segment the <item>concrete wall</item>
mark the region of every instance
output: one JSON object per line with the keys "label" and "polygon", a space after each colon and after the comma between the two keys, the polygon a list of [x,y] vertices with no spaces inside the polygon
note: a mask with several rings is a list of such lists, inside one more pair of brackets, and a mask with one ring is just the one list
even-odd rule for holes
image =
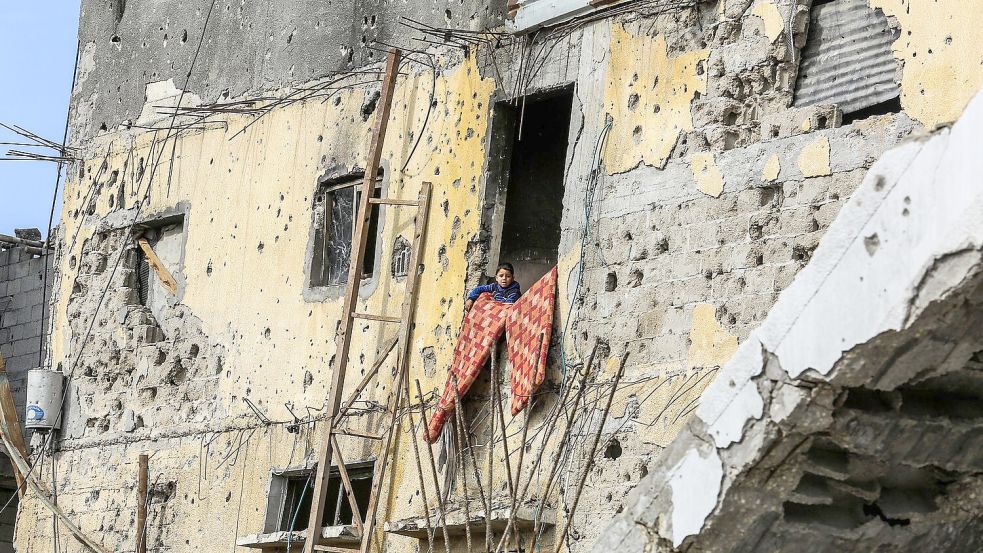
{"label": "concrete wall", "polygon": [[[46,298],[50,302],[51,289],[55,280],[53,256],[38,257],[17,246],[1,245],[0,250],[0,353],[3,357],[19,419],[23,423],[25,415],[27,376],[27,371],[40,366],[43,358],[41,344],[42,334],[47,328],[48,314],[43,297],[44,285],[44,269],[46,261],[49,271]],[[0,516],[0,552],[13,551],[14,525],[17,512],[17,499]],[[0,477],[3,481],[3,488],[0,492],[0,505],[5,504],[16,488],[12,464],[5,455],[0,455]]]}
{"label": "concrete wall", "polygon": [[25,251],[17,246],[0,248],[0,351],[4,358],[19,416],[23,422],[24,413],[27,371],[41,366],[41,334],[47,327],[48,313],[42,302],[45,260],[49,268],[47,300],[51,299],[51,287],[55,280],[53,256],[39,257]]}
{"label": "concrete wall", "polygon": [[[960,113],[969,95],[952,94],[951,81],[930,75],[963,74],[961,89],[979,85],[983,70],[952,55],[974,41],[975,30],[952,23],[958,17],[975,17],[965,1],[939,9],[938,24],[952,30],[952,40],[911,61],[900,54],[903,111],[842,125],[837,106],[792,107],[797,51],[804,39],[807,5],[766,1],[703,3],[662,13],[638,12],[563,28],[533,44],[509,40],[469,49],[434,47],[403,65],[383,156],[384,188],[393,197],[415,198],[423,181],[435,183],[411,351],[410,377],[428,393],[444,385],[467,289],[480,281],[491,257],[501,194],[493,103],[575,84],[559,249],[559,291],[547,383],[529,418],[530,452],[518,478],[562,523],[586,464],[588,446],[622,354],[630,355],[600,446],[568,539],[570,550],[585,550],[643,476],[659,467],[663,450],[693,415],[701,393],[766,315],[780,293],[805,266],[837,213],[884,150]],[[305,101],[277,104],[262,116],[228,112],[174,136],[153,106],[180,97],[181,73],[145,51],[111,59],[103,42],[110,25],[100,5],[83,12],[83,57],[76,85],[74,136],[85,155],[66,184],[63,226],[67,242],[58,268],[52,357],[70,377],[66,424],[57,448],[59,500],[86,530],[113,551],[132,547],[137,457],[149,452],[153,494],[148,537],[153,550],[233,549],[236,538],[261,531],[271,469],[299,465],[315,451],[321,428],[305,420],[295,429],[292,412],[306,418],[322,407],[333,367],[341,293],[315,297],[307,292],[314,196],[319,180],[348,174],[365,164],[378,81],[351,74],[351,86]],[[229,89],[230,98],[283,97],[297,90],[280,85],[300,81],[313,90],[331,68],[306,67],[296,78],[273,60],[284,45],[244,66],[228,52],[289,36],[293,28],[278,14],[229,29],[229,19],[209,32],[210,51],[195,68],[183,105],[209,104]],[[177,295],[157,315],[138,303],[134,283],[137,256],[129,227],[178,215],[185,216]],[[393,521],[421,515],[423,507],[406,424],[403,419],[382,518]],[[546,421],[598,338],[606,343],[568,436],[548,433]],[[361,290],[358,311],[397,315],[406,281],[384,270]],[[356,325],[348,386],[353,386],[393,331],[374,323]],[[141,13],[129,2],[121,20],[122,44],[158,41],[164,4]],[[387,267],[396,237],[412,237],[411,213],[388,210],[380,224],[380,267]],[[481,380],[466,403],[481,460],[487,452],[487,381]],[[50,525],[20,525],[17,543],[25,549],[50,547]],[[498,505],[509,505],[502,446],[495,443],[493,497]],[[374,454],[365,440],[341,439],[345,460],[364,461]],[[389,364],[367,390],[366,400],[385,402],[390,387]],[[378,533],[378,549],[411,552],[417,540]],[[383,416],[372,408],[346,422],[354,429],[376,429]],[[505,419],[514,463],[525,416]],[[903,38],[923,32],[923,20],[896,17]],[[119,120],[139,117],[163,130],[117,127]],[[392,26],[402,11],[380,10],[376,25]],[[28,500],[21,520],[37,518],[42,507]],[[558,467],[561,487],[545,490],[552,467]],[[195,17],[185,47],[201,32],[202,17]],[[115,81],[127,93],[120,98],[103,89]],[[925,76],[906,84],[905,71],[918,69]],[[332,25],[359,24],[332,14]],[[238,8],[217,3],[226,19]],[[422,47],[403,34],[401,45]],[[460,509],[460,484],[451,505]]]}

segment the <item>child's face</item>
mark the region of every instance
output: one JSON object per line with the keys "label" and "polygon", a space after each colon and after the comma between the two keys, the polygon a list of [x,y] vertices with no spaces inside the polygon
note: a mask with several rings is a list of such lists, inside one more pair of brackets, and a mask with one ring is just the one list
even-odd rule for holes
{"label": "child's face", "polygon": [[504,288],[510,285],[513,281],[513,274],[506,269],[502,268],[497,271],[496,276],[496,280],[499,285]]}

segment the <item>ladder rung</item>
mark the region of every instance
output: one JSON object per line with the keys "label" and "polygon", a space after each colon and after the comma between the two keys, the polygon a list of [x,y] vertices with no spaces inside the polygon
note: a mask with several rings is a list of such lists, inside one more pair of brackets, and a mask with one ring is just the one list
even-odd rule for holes
{"label": "ladder rung", "polygon": [[391,317],[379,315],[370,314],[366,313],[361,313],[353,312],[351,316],[358,319],[363,319],[379,321],[393,323],[401,323],[401,319],[397,317]]}
{"label": "ladder rung", "polygon": [[403,206],[419,206],[419,200],[405,200],[401,199],[381,198],[370,198],[369,201],[372,204],[390,205]]}
{"label": "ladder rung", "polygon": [[314,545],[313,548],[316,551],[321,551],[335,553],[359,553],[361,549],[357,548],[346,548],[323,545]]}
{"label": "ladder rung", "polygon": [[382,440],[383,437],[380,435],[364,432],[347,429],[334,429],[332,432],[335,434],[342,435],[359,437],[376,440]]}

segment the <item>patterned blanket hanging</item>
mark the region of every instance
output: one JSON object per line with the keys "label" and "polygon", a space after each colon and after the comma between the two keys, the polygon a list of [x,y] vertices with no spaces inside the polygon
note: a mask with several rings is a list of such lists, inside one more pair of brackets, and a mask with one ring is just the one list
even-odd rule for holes
{"label": "patterned blanket hanging", "polygon": [[554,267],[514,304],[498,303],[488,294],[482,294],[465,316],[455,349],[452,364],[441,397],[425,431],[425,439],[432,443],[437,440],[448,417],[456,407],[452,375],[457,378],[459,396],[463,397],[474,383],[490,356],[492,347],[507,327],[509,359],[512,365],[511,382],[513,396],[511,410],[513,416],[521,411],[544,380],[547,353],[551,335],[557,276],[557,269]]}

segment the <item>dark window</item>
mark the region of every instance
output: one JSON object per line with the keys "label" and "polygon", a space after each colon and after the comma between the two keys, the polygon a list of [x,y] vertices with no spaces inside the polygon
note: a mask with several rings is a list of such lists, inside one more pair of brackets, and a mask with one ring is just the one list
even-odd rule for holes
{"label": "dark window", "polygon": [[898,65],[891,47],[898,36],[897,30],[890,28],[887,18],[881,10],[869,8],[868,0],[827,0],[814,3],[811,10],[807,40],[802,52],[795,92],[795,106],[805,106],[823,104],[836,104],[844,113],[844,123],[874,115],[900,111],[899,86],[896,80]]}
{"label": "dark window", "polygon": [[[306,530],[311,508],[314,479],[313,468],[286,472],[273,475],[268,499],[266,532]],[[330,474],[327,492],[326,510],[321,526],[353,525],[353,517],[350,505],[345,495],[338,468],[333,468]],[[356,502],[362,519],[366,518],[372,483],[374,463],[359,463],[346,466],[351,480]]]}
{"label": "dark window", "polygon": [[151,282],[150,277],[151,269],[143,250],[138,248],[137,251],[137,287],[140,304],[146,306],[148,304]]}
{"label": "dark window", "polygon": [[[362,175],[349,175],[343,179],[322,183],[314,201],[314,243],[310,284],[315,287],[342,285],[346,283],[349,269],[354,232],[354,228],[361,192]],[[376,247],[378,231],[379,209],[376,207],[371,210],[365,253],[362,269],[362,278],[371,278],[375,270]],[[380,197],[378,185],[375,189],[374,197]]]}
{"label": "dark window", "polygon": [[[496,105],[502,152],[503,159],[504,209],[501,216],[500,244],[498,262],[511,262],[516,268],[516,280],[526,289],[557,263],[564,190],[564,179],[573,97],[573,86],[541,95],[523,98],[514,103],[504,102]],[[499,210],[503,209],[499,195]]]}

